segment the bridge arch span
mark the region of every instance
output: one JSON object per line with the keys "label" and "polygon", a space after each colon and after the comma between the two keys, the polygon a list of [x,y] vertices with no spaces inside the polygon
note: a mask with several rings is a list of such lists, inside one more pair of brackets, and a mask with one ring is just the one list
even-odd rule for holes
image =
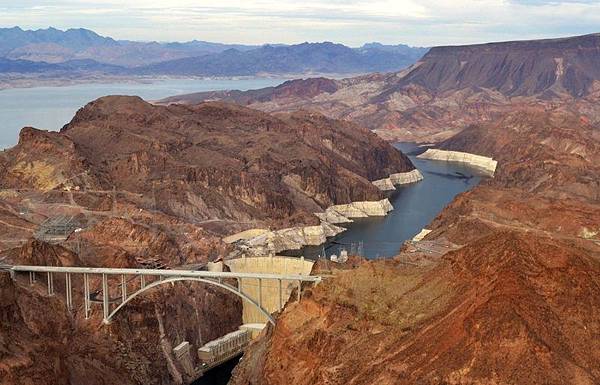
{"label": "bridge arch span", "polygon": [[135,298],[149,290],[164,284],[186,281],[200,282],[219,287],[232,293],[255,306],[261,313],[265,315],[270,323],[274,325],[275,321],[271,314],[256,301],[237,288],[228,284],[210,279],[194,277],[173,277],[153,282],[147,285],[130,295],[113,310],[103,321],[107,325],[112,319],[121,309]]}

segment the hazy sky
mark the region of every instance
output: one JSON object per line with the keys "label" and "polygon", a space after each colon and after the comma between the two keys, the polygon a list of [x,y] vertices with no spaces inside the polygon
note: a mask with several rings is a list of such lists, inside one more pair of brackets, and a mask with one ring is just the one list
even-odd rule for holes
{"label": "hazy sky", "polygon": [[384,0],[362,1],[355,0],[303,1],[279,0],[222,0],[218,1],[184,0],[0,0],[0,26],[8,27],[17,25],[29,29],[45,28],[51,26],[62,29],[81,27],[92,29],[99,33],[120,39],[170,41],[201,40],[258,44],[268,42],[294,43],[306,41],[334,41],[354,46],[373,41],[425,46],[564,36],[600,32],[600,1],[571,0],[555,1],[533,0],[442,0],[438,1],[420,0]]}

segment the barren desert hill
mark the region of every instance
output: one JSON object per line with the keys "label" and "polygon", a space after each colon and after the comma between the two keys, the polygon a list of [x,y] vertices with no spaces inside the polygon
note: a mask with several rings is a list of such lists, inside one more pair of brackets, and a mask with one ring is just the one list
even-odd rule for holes
{"label": "barren desert hill", "polygon": [[494,120],[518,107],[536,108],[542,111],[566,109],[582,112],[591,122],[600,122],[600,112],[597,107],[600,73],[600,35],[594,34],[560,39],[535,40],[456,46],[434,47],[411,67],[397,72],[367,75],[339,80],[303,79],[287,82],[277,87],[247,91],[223,91],[176,96],[164,99],[159,103],[196,103],[203,100],[226,100],[266,111],[289,111],[300,108],[317,111],[330,117],[349,120],[375,131],[385,138],[392,139],[428,141],[440,141],[448,138],[469,124]]}
{"label": "barren desert hill", "polygon": [[400,152],[371,133],[350,123],[332,120],[321,115],[302,111],[277,116],[225,103],[213,102],[192,106],[155,106],[135,97],[112,96],[99,99],[82,108],[60,133],[45,132],[29,128],[23,130],[18,145],[2,154],[0,158],[3,168],[0,179],[6,187],[48,190],[68,188],[108,190],[115,189],[145,196],[154,195],[159,208],[169,215],[198,219],[221,218],[235,220],[274,220],[288,218],[299,223],[312,219],[312,214],[332,204],[381,199],[382,194],[370,181],[413,169],[411,162]]}
{"label": "barren desert hill", "polygon": [[[330,264],[334,277],[306,293],[300,303],[287,306],[275,327],[250,351],[257,354],[236,368],[233,384],[332,383],[379,384],[596,384],[600,379],[600,349],[598,342],[600,318],[597,271],[600,267],[600,207],[598,194],[597,128],[573,115],[561,113],[541,114],[537,111],[516,111],[495,122],[472,125],[439,146],[446,149],[473,152],[500,159],[495,177],[458,196],[427,227],[432,231],[420,242],[408,242],[396,258],[384,261],[370,261],[339,270]],[[430,252],[438,246],[442,251]]]}

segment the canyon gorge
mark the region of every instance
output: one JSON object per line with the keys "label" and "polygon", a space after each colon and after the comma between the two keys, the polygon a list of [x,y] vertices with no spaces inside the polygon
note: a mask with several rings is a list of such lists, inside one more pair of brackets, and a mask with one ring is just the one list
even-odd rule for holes
{"label": "canyon gorge", "polygon": [[[275,87],[249,91],[219,91],[177,96],[150,103],[136,97],[108,96],[85,105],[59,133],[24,127],[16,146],[0,153],[0,219],[2,263],[135,267],[159,264],[166,267],[201,266],[232,254],[242,238],[260,245],[262,255],[323,242],[352,218],[386,215],[392,208],[387,198],[403,184],[418,183],[424,177],[407,156],[385,140],[419,141],[417,159],[468,163],[488,172],[479,185],[456,196],[414,241],[405,241],[395,257],[371,261],[352,255],[346,263],[317,260],[312,273],[325,277],[319,285],[304,288],[300,301],[287,303],[277,317],[248,348],[232,375],[231,385],[328,384],[600,384],[600,134],[598,108],[600,34],[569,38],[432,48],[419,62],[401,72],[367,75],[339,80],[318,78],[289,81]],[[98,310],[93,315],[98,322],[83,324],[80,310],[69,316],[59,298],[45,298],[40,287],[31,287],[0,276],[1,331],[0,336],[0,384],[183,383],[187,380],[171,361],[169,348],[184,338],[196,345],[235,329],[241,322],[241,300],[204,286],[177,286],[152,293],[160,299],[140,298],[110,326],[102,329]],[[32,239],[39,224],[55,214],[74,216],[81,229],[59,245]]]}

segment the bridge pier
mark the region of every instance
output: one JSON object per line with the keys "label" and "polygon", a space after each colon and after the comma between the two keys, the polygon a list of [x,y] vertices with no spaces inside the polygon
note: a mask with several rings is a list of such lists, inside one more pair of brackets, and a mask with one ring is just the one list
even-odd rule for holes
{"label": "bridge pier", "polygon": [[87,273],[83,273],[84,289],[84,307],[85,319],[89,319],[90,311],[90,296],[89,281],[89,277]]}
{"label": "bridge pier", "polygon": [[279,303],[278,310],[280,313],[283,307],[283,297],[282,280],[280,279],[278,280],[279,296]]}
{"label": "bridge pier", "polygon": [[262,307],[262,280],[260,279],[258,279],[258,298],[259,296],[258,302],[260,307]]}
{"label": "bridge pier", "polygon": [[121,296],[122,302],[125,302],[127,298],[127,291],[125,275],[123,273],[121,276]]}
{"label": "bridge pier", "polygon": [[108,280],[106,274],[102,274],[102,289],[103,317],[103,322],[106,324],[110,323],[108,318],[110,313],[109,304]]}
{"label": "bridge pier", "polygon": [[66,273],[65,276],[65,281],[66,299],[67,309],[72,312],[73,307],[72,290],[72,286],[71,273]]}
{"label": "bridge pier", "polygon": [[48,294],[49,296],[53,296],[54,295],[53,276],[52,272],[47,272],[47,284]]}

